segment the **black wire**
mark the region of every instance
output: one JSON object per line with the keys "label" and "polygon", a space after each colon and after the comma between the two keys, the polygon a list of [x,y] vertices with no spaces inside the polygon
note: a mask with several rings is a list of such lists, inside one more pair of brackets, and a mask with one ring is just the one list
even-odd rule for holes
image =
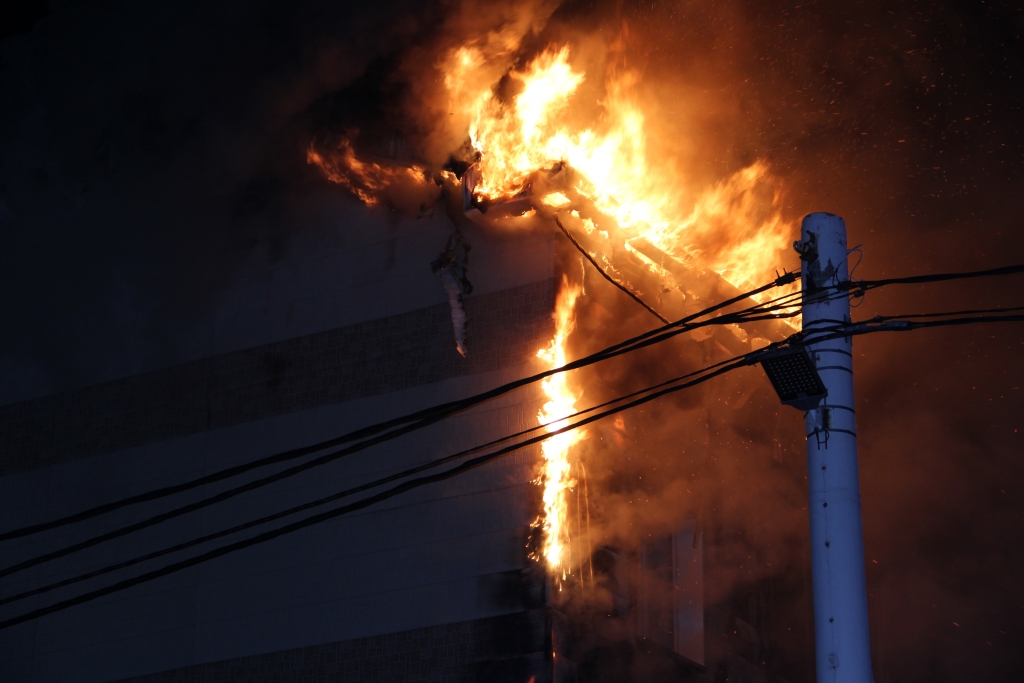
{"label": "black wire", "polygon": [[[279,481],[429,425],[447,416],[443,414],[425,418],[417,423],[409,424],[337,451],[333,451],[314,459],[192,503],[150,517],[142,520],[0,569],[0,577],[8,575],[138,531]],[[593,358],[606,359],[660,342],[688,330],[711,324],[724,324],[728,321],[741,320],[745,322],[772,319],[796,315],[796,311],[765,316],[749,315],[750,311],[785,309],[797,293],[791,293],[762,304],[732,314],[690,325],[684,324],[680,321],[658,329],[665,330],[661,335],[657,329],[638,337],[641,341],[634,343],[630,340],[570,364],[562,367],[568,369],[583,361],[598,362]],[[839,298],[847,295],[837,290],[829,298]]]}
{"label": "black wire", "polygon": [[[908,330],[925,329],[946,326],[956,326],[968,324],[1004,322],[1019,322],[1024,321],[1024,315],[1007,315],[1003,316],[983,316],[916,322],[909,322],[904,329]],[[899,330],[902,328],[897,327],[893,330]]]}
{"label": "black wire", "polygon": [[918,284],[971,278],[986,277],[1015,274],[1024,272],[1024,264],[1018,264],[999,268],[977,271],[970,271],[954,273],[943,273],[873,280],[849,280],[834,286],[846,290],[867,290],[897,284]]}
{"label": "black wire", "polygon": [[635,293],[628,288],[623,284],[611,277],[583,247],[563,225],[557,216],[553,217],[556,224],[575,247],[594,267],[605,279],[630,297],[637,303],[665,324],[670,324],[670,321],[645,302]]}
{"label": "black wire", "polygon": [[851,323],[844,327],[838,326],[834,329],[827,328],[807,335],[801,339],[801,343],[807,345],[816,344],[830,340],[878,332],[897,331],[909,331],[949,326],[959,326],[969,324],[1007,322],[1024,322],[1024,314],[1004,315],[976,316],[916,322],[912,321],[894,320],[871,321],[855,323]]}
{"label": "black wire", "polygon": [[[73,553],[189,513],[286,478],[423,427],[430,422],[422,422],[403,427],[346,448],[323,455],[315,459],[181,507],[155,515],[146,519],[84,540],[66,547],[11,565],[0,570],[0,577],[8,575]],[[674,329],[662,335],[650,337],[638,344],[618,349],[616,355],[657,343],[683,332],[709,324],[724,324],[719,319],[686,326],[671,325]],[[772,320],[786,316],[768,315],[764,316],[742,316],[743,321]],[[790,299],[792,294],[775,299],[781,302]],[[747,310],[755,310],[760,307],[756,306]],[[739,317],[744,311],[734,314]],[[784,303],[774,307],[783,307]],[[433,422],[443,418],[437,417]]]}
{"label": "black wire", "polygon": [[81,541],[0,569],[0,578],[14,573],[97,545],[135,532],[229,499],[242,494],[296,475],[300,473],[419,429],[428,424],[441,420],[444,416],[438,416],[427,423],[414,423],[336,451],[332,451],[316,458],[183,506],[157,514],[145,519],[86,539]]}
{"label": "black wire", "polygon": [[[157,514],[143,520],[99,534],[62,548],[27,559],[0,569],[1,577],[48,562],[181,516],[290,477],[416,430],[438,421],[448,416],[441,414],[404,426],[341,449],[324,454],[316,458],[183,506]],[[659,337],[651,337],[633,346],[619,350],[614,355],[618,355],[654,344],[686,331],[711,324],[720,324],[723,317],[677,328]],[[745,321],[770,320],[778,319],[778,315],[762,316],[745,316],[737,319]]]}
{"label": "black wire", "polygon": [[[540,425],[442,459],[376,482],[263,518],[257,521],[219,532],[138,558],[97,570],[88,574],[1,600],[0,605],[37,594],[129,566],[211,540],[338,499],[439,465],[508,440],[513,439],[543,428],[548,425]],[[219,501],[231,496],[216,496],[93,538],[55,552],[28,560],[2,570],[8,574],[141,529]],[[580,411],[569,417],[577,417],[584,414],[718,367],[731,361],[729,359],[667,381]],[[764,307],[769,309],[788,306],[785,301],[793,295],[787,295],[748,310]],[[768,315],[764,316],[745,316],[743,321],[774,320],[787,316]],[[323,458],[339,457],[341,452],[334,452],[300,467],[306,468],[318,465]],[[651,337],[635,348],[639,348],[664,340],[656,337]],[[263,486],[262,479],[240,488]],[[293,470],[287,470],[272,476],[288,475]],[[236,489],[224,493],[236,495],[242,491]],[[359,444],[345,451],[349,452],[366,444]],[[669,336],[692,328],[685,327]],[[782,302],[775,306],[767,306],[774,302]]]}
{"label": "black wire", "polygon": [[[767,347],[721,362],[697,372],[703,372],[717,366],[715,370],[683,384],[662,389],[547,433],[478,457],[443,472],[407,481],[392,488],[357,501],[207,552],[75,597],[0,622],[0,630],[168,575],[241,549],[262,543],[292,532],[372,505],[418,487],[451,478],[509,453],[672,393],[704,382],[735,369],[757,363],[765,351],[787,344],[805,335],[797,333],[788,340],[771,344]],[[1024,322],[1024,315],[990,315],[915,322],[903,321],[864,322],[840,324],[816,332],[804,341],[812,344],[839,338],[879,332],[909,330],[954,325],[1000,322]],[[677,382],[679,377],[662,384]],[[640,391],[650,391],[660,385]],[[940,313],[934,316],[949,315]]]}
{"label": "black wire", "polygon": [[[766,352],[786,347],[805,347],[836,339],[880,332],[894,332],[982,323],[1013,322],[1024,322],[1024,313],[1015,315],[1000,315],[974,316],[923,321],[894,320],[895,316],[877,316],[866,321],[836,324],[829,327],[801,331],[780,342],[775,342],[759,350],[751,353],[759,357],[763,356]],[[904,317],[940,317],[956,313],[936,313],[934,314],[912,314]],[[980,309],[983,310],[1024,310],[1024,307],[1011,307],[1003,309]]]}
{"label": "black wire", "polygon": [[[205,504],[212,504],[290,476],[430,425],[451,415],[561,372],[581,368],[707,325],[731,324],[746,311],[740,311],[697,323],[693,321],[768,290],[792,282],[799,276],[798,272],[785,274],[772,282],[694,313],[668,325],[647,332],[557,368],[547,370],[469,397],[439,405],[359,429],[329,440],[275,454],[250,462],[224,469],[198,478],[104,504],[50,521],[26,526],[0,534],[0,541],[31,535],[95,517],[131,505],[147,502],[240,475],[255,469],[284,462],[349,442],[380,435],[336,452],[220,494]],[[178,516],[169,512],[133,526],[130,532]],[[90,539],[76,546],[77,550],[117,537],[105,535],[99,540]],[[23,563],[0,570],[1,577],[32,565]],[[184,514],[206,505],[188,506]],[[62,555],[46,555],[42,562]],[[653,337],[665,332],[656,341],[649,341]],[[746,310],[757,310],[757,305]]]}
{"label": "black wire", "polygon": [[6,598],[0,600],[1,605],[68,585],[184,549],[299,512],[421,472],[461,458],[473,453],[546,428],[553,424],[578,417],[600,409],[700,374],[745,357],[739,356],[718,362],[700,369],[590,407],[563,418],[529,428],[416,467],[307,503],[189,541],[75,577]]}
{"label": "black wire", "polygon": [[140,556],[51,584],[0,599],[0,605],[6,604],[76,583],[198,545],[257,526],[358,493],[437,467],[508,441],[517,439],[565,420],[573,419],[678,382],[741,359],[737,356],[700,369],[581,410],[571,415],[526,429],[403,471],[399,473],[376,480],[248,522]]}
{"label": "black wire", "polygon": [[[290,477],[416,430],[446,417],[442,415],[427,421],[410,424],[341,449],[327,453],[316,458],[183,506],[157,514],[137,522],[108,531],[67,546],[19,562],[0,569],[0,578],[74,553],[181,516]],[[662,341],[669,337],[703,325],[703,323],[691,327],[681,328],[660,338],[651,338],[627,350],[634,350]],[[760,320],[777,319],[773,316],[753,317],[748,320]]]}
{"label": "black wire", "polygon": [[416,488],[448,479],[485,464],[504,455],[563,433],[586,425],[608,416],[643,404],[665,395],[699,384],[737,368],[749,365],[750,361],[744,359],[677,386],[673,386],[583,419],[575,423],[478,457],[442,472],[407,481],[387,490],[352,503],[305,518],[284,526],[207,552],[63,601],[16,616],[0,622],[0,630],[55,612],[63,610],[182,570],[242,549],[269,541],[281,536],[370,506]]}
{"label": "black wire", "polygon": [[911,318],[928,318],[970,315],[986,313],[998,313],[1024,310],[1024,306],[1017,306],[1013,307],[999,307],[983,309],[971,309],[938,313],[913,314],[891,315],[886,316],[878,315],[864,322],[871,322]]}
{"label": "black wire", "polygon": [[[651,392],[658,387],[677,382],[685,376],[672,379],[636,393],[651,393],[547,433],[478,457],[443,472],[407,481],[392,488],[357,501],[207,552],[123,581],[0,622],[0,630],[168,575],[241,549],[265,542],[300,529],[361,509],[427,484],[445,480],[487,463],[494,459],[568,431],[581,427],[613,414],[641,405],[666,395],[704,382],[735,369],[757,363],[766,351],[789,343],[806,335],[798,332],[789,339],[719,363],[691,374],[701,373],[713,368],[718,368],[686,383]],[[1024,322],[1024,314],[978,316],[916,322],[902,321],[864,322],[839,324],[815,332],[803,341],[812,344],[839,338],[888,331],[901,331],[955,325],[1000,322]],[[621,397],[610,402],[618,402],[627,397]],[[945,316],[949,313],[939,313],[932,316]],[[592,411],[594,407],[576,414]],[[444,460],[461,456],[456,454]],[[281,516],[292,513],[285,511]]]}
{"label": "black wire", "polygon": [[[432,424],[452,413],[446,412],[424,417],[419,422],[410,424],[341,450],[332,452],[310,461],[187,505],[151,517],[136,523],[110,531],[69,546],[23,561],[0,570],[0,577],[73,553],[154,525],[292,476],[307,470]],[[762,310],[780,309],[786,306],[786,301],[796,297],[795,293],[776,298],[774,308],[763,304],[732,314],[690,325],[685,322],[747,298],[752,295],[795,279],[795,274],[786,274],[773,282],[658,329],[648,332],[570,364],[505,385],[489,392],[448,404],[449,406],[478,400],[481,396],[501,390],[510,391],[514,388],[557,372],[580,367],[663,341],[684,331],[711,324],[727,324],[739,318],[746,322],[784,317],[797,314],[795,312],[759,317],[744,314]],[[1012,266],[978,273],[943,274],[905,278],[896,278],[885,281],[861,281],[856,284],[872,288],[891,284],[961,278],[1005,274],[1024,271],[1024,266]],[[121,505],[113,503],[81,513],[77,516],[102,514],[96,510],[108,511],[113,506],[121,507],[130,503],[121,501]],[[296,453],[309,452],[312,446],[271,456],[264,461],[284,456],[297,457]],[[830,298],[845,296],[840,292],[848,282],[831,287],[837,290]],[[70,517],[47,524],[57,526],[75,521]],[[161,490],[180,489],[201,480],[190,482]],[[352,433],[365,432],[375,427],[371,426]],[[235,467],[210,476],[240,469]],[[22,530],[22,536],[33,532]],[[17,532],[9,532],[5,537],[10,537]],[[388,421],[393,425],[397,420]]]}
{"label": "black wire", "polygon": [[[583,367],[632,350],[631,345],[668,331],[768,290],[792,282],[799,276],[799,272],[785,274],[776,280],[657,329],[649,331],[569,364],[500,386],[487,392],[456,401],[432,407],[390,420],[365,427],[325,441],[281,452],[250,462],[228,468],[185,482],[157,489],[104,504],[57,519],[0,533],[0,541],[31,535],[95,517],[131,505],[147,502],[240,475],[253,470],[294,459],[316,452],[361,439],[413,422],[417,422],[416,430],[450,415],[560,372]],[[848,281],[823,288],[856,293],[892,284],[909,284],[1010,274],[1024,272],[1024,264],[982,271],[916,276],[869,281]],[[713,324],[730,324],[718,318]],[[341,457],[356,451],[347,451],[336,456]],[[408,432],[403,431],[388,437],[392,438]],[[679,332],[698,327],[695,325]]]}

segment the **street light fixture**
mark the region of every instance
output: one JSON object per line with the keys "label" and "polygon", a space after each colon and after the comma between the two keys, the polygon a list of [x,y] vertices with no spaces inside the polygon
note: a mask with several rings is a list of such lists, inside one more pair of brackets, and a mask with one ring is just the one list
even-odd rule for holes
{"label": "street light fixture", "polygon": [[792,406],[804,412],[817,408],[820,402],[828,395],[828,391],[819,375],[813,359],[803,347],[792,347],[769,352],[759,360],[782,404]]}

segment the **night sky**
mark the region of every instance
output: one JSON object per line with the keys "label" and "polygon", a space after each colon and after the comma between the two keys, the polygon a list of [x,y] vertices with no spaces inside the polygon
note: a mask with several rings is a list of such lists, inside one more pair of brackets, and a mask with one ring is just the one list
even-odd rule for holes
{"label": "night sky", "polygon": [[[198,347],[192,333],[210,319],[225,283],[254,264],[285,262],[296,244],[333,237],[330,224],[306,211],[306,199],[327,185],[305,162],[305,149],[341,96],[346,117],[383,122],[410,137],[417,132],[395,104],[410,88],[395,65],[455,23],[467,38],[498,19],[486,3],[294,2],[16,3],[4,10],[0,37],[0,400],[13,402],[192,359]],[[686,116],[687,152],[695,173],[713,180],[762,158],[784,182],[790,219],[823,209],[846,217],[850,245],[864,244],[859,278],[990,268],[1024,261],[1024,49],[1024,8],[1017,2],[627,2],[563,2],[533,42],[572,38],[577,33],[627,37],[627,52],[664,117]],[[1024,399],[1024,327],[1006,324],[858,338],[856,359],[863,508],[877,681],[1013,680],[1024,666]],[[858,316],[1024,304],[1020,277],[872,291]]]}

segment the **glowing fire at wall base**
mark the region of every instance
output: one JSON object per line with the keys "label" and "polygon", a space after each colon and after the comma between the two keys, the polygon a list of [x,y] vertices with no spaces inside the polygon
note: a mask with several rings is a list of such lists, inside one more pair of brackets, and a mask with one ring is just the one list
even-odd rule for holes
{"label": "glowing fire at wall base", "polygon": [[[544,561],[552,572],[561,572],[563,579],[569,571],[568,562],[569,533],[568,524],[568,493],[576,484],[571,472],[569,457],[572,447],[586,436],[581,428],[554,436],[542,442],[543,464],[538,482],[543,486],[543,513],[533,526],[543,531],[543,540],[539,560]],[[538,356],[551,368],[566,364],[566,342],[575,325],[575,304],[581,292],[579,287],[571,284],[563,277],[555,308],[555,334],[548,346],[538,352]],[[568,386],[566,373],[560,373],[542,380],[542,389],[547,399],[538,414],[538,419],[551,433],[569,424],[563,419],[576,411],[576,403],[579,398]]]}

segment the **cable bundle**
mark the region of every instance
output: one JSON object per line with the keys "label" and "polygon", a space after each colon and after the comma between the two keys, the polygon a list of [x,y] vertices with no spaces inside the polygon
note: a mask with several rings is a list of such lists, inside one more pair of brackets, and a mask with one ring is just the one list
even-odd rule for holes
{"label": "cable bundle", "polygon": [[[370,506],[419,487],[449,479],[522,448],[704,382],[741,367],[757,364],[764,353],[788,346],[802,346],[842,337],[955,325],[1024,321],[1024,306],[895,316],[878,316],[866,321],[813,326],[778,342],[616,398],[560,419],[566,425],[549,432],[546,425],[539,425],[349,489],[197,538],[70,578],[0,599],[0,605],[34,596],[193,547],[404,479],[401,483],[351,503],[327,510],[206,552],[0,622],[0,630],[165,576],[216,558]],[[772,282],[673,322],[559,367],[496,387],[489,391],[375,424],[322,442],[276,454],[175,485],[115,501],[48,522],[27,526],[0,534],[0,541],[27,536],[88,519],[125,507],[162,498],[274,464],[291,461],[321,451],[330,451],[307,461],[206,498],[0,569],[1,577],[140,530],[298,474],[425,427],[484,402],[562,372],[578,369],[662,342],[683,333],[711,325],[740,324],[795,316],[801,293],[791,293],[735,312],[712,315],[758,294],[794,282],[800,273],[786,273]],[[991,270],[836,283],[815,293],[830,298],[858,296],[879,287],[1024,273],[1024,264]],[[483,452],[449,469],[411,479],[407,478]]]}

